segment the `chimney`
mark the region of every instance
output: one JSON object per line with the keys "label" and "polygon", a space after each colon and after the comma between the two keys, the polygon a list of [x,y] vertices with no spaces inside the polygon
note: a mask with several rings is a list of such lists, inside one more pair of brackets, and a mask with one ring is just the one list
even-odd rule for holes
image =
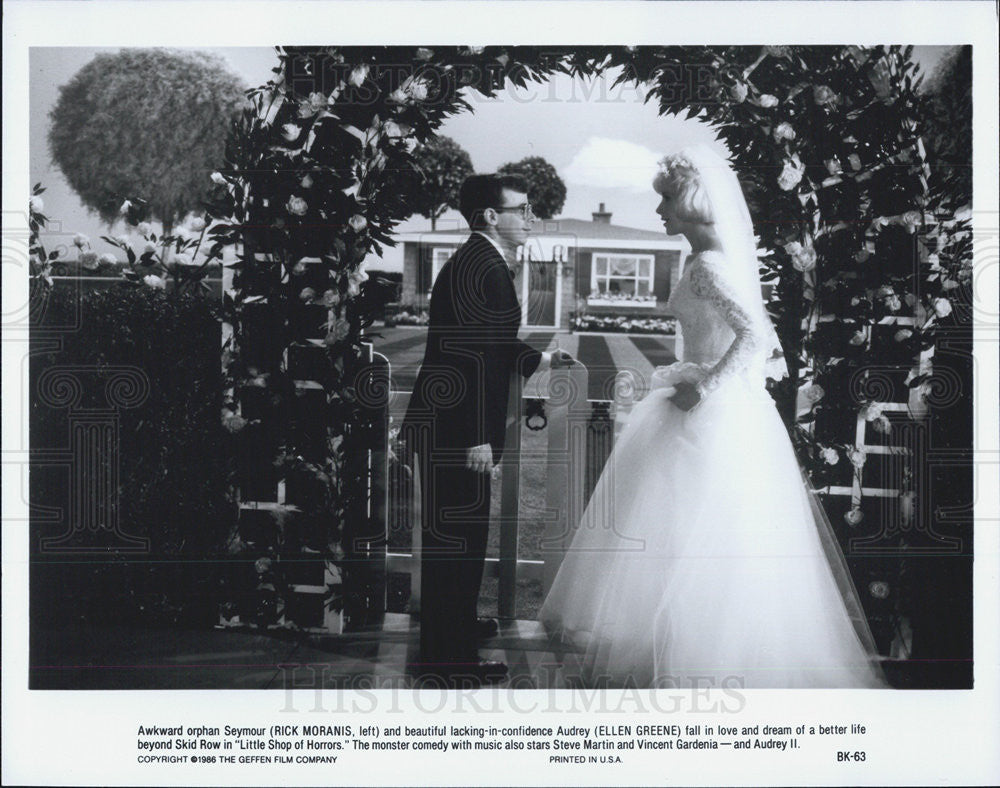
{"label": "chimney", "polygon": [[601,202],[599,205],[599,212],[592,212],[592,219],[594,223],[610,224],[611,213],[605,211],[605,203]]}

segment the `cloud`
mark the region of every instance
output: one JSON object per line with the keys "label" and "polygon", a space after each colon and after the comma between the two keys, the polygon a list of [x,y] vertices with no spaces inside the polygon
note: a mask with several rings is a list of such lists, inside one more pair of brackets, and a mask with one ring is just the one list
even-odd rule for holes
{"label": "cloud", "polygon": [[619,139],[591,136],[565,169],[564,174],[567,181],[592,187],[609,188],[623,188],[635,192],[648,191],[656,171],[657,163],[662,155],[642,145]]}

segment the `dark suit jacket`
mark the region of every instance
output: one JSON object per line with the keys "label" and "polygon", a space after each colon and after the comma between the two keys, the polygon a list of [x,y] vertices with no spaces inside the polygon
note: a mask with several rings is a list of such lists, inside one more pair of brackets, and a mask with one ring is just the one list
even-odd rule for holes
{"label": "dark suit jacket", "polygon": [[489,443],[493,450],[494,462],[499,462],[503,449],[510,378],[515,369],[527,378],[538,368],[542,354],[517,338],[521,312],[510,270],[500,253],[487,238],[475,232],[441,269],[432,289],[426,350],[404,422],[404,429],[426,426],[431,450],[449,449],[458,450]]}

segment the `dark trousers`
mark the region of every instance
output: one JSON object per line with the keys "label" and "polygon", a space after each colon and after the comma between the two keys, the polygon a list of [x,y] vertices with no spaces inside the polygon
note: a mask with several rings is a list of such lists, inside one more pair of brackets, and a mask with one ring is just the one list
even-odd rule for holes
{"label": "dark trousers", "polygon": [[464,469],[464,451],[422,463],[422,533],[420,638],[422,663],[432,672],[434,665],[446,666],[479,661],[476,631],[477,606],[484,567],[490,515],[490,475]]}

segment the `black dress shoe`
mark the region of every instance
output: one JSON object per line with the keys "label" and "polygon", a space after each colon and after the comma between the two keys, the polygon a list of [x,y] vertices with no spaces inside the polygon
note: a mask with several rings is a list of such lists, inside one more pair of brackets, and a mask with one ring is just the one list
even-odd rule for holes
{"label": "black dress shoe", "polygon": [[484,618],[482,617],[477,619],[476,627],[477,637],[480,640],[486,640],[497,636],[499,632],[499,624],[497,620],[493,618]]}

